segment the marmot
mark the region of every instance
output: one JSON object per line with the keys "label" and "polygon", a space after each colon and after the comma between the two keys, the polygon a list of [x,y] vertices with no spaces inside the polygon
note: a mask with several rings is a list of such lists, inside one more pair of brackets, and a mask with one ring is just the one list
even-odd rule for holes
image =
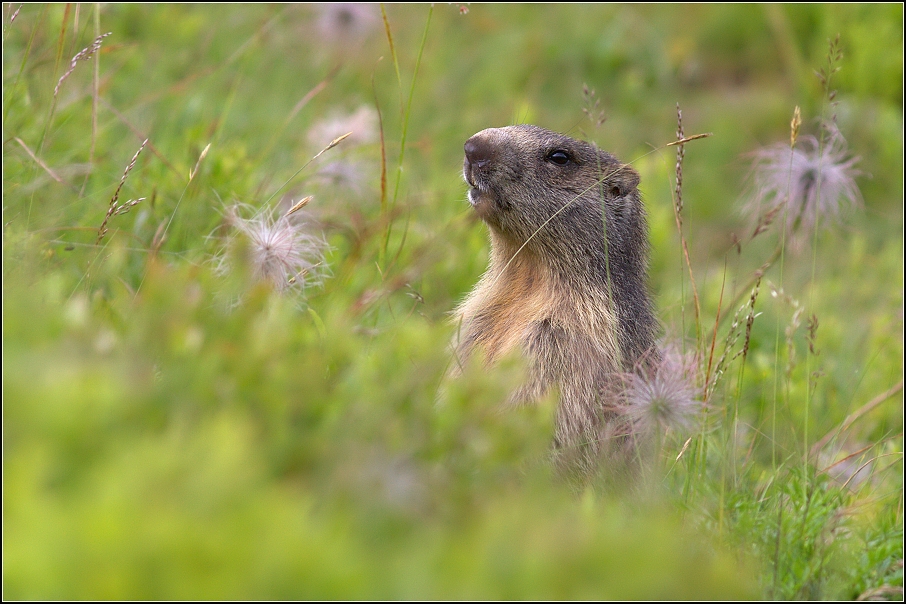
{"label": "marmot", "polygon": [[454,313],[461,326],[456,351],[460,362],[480,348],[489,364],[517,346],[529,361],[529,379],[511,397],[513,403],[530,403],[545,394],[553,385],[560,389],[553,446],[559,467],[585,474],[595,471],[602,453],[631,450],[631,432],[620,410],[618,396],[625,374],[652,367],[659,359],[655,341],[658,328],[647,288],[648,244],[647,221],[638,188],[640,177],[633,168],[593,145],[530,124],[485,129],[466,140],[463,173],[469,186],[468,199],[475,212],[489,226],[491,243],[489,269]]}

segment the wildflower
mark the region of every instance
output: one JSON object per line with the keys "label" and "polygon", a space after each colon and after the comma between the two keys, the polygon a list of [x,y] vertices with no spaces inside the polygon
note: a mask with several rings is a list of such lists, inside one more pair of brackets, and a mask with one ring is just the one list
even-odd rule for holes
{"label": "wildflower", "polygon": [[846,207],[861,205],[862,197],[854,178],[862,173],[854,167],[861,158],[855,157],[848,158],[847,142],[834,128],[822,145],[814,136],[799,136],[796,146],[792,148],[785,144],[780,144],[754,152],[755,162],[753,169],[753,196],[744,211],[755,217],[781,209],[785,211],[788,232],[792,233],[802,228],[808,233],[820,218],[837,220]]}
{"label": "wildflower", "polygon": [[623,401],[625,414],[632,422],[638,434],[651,434],[658,430],[670,429],[687,430],[693,426],[698,416],[704,409],[704,404],[700,399],[700,392],[694,382],[694,371],[695,365],[693,356],[680,353],[675,347],[670,346],[662,350],[661,360],[651,369],[624,376],[626,387],[623,392]]}
{"label": "wildflower", "polygon": [[232,228],[222,252],[216,260],[218,273],[227,273],[231,267],[228,251],[233,251],[239,240],[246,246],[253,277],[257,281],[266,281],[279,293],[288,293],[293,290],[303,291],[307,287],[320,284],[326,243],[323,239],[307,231],[310,221],[305,211],[290,211],[275,217],[275,210],[265,208],[247,220],[239,215],[247,206],[239,204],[227,209],[226,222]]}

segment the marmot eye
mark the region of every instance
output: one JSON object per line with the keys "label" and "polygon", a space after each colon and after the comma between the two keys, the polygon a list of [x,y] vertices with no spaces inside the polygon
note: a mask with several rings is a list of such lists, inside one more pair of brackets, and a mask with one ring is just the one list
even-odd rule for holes
{"label": "marmot eye", "polygon": [[570,160],[570,158],[566,151],[560,150],[554,150],[547,155],[547,159],[552,162],[558,165],[566,165]]}

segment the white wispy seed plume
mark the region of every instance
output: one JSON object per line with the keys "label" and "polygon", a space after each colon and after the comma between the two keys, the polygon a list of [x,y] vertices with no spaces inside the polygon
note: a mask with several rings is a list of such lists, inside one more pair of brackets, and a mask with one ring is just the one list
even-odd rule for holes
{"label": "white wispy seed plume", "polygon": [[243,218],[241,214],[251,212],[248,205],[238,204],[226,209],[226,221],[231,229],[221,253],[216,257],[217,270],[223,274],[230,270],[230,254],[241,239],[249,256],[249,261],[254,279],[270,283],[274,290],[284,294],[294,291],[303,292],[306,288],[320,284],[324,273],[324,255],[327,245],[321,237],[310,232],[310,221],[305,212],[296,210],[279,214],[273,209],[265,208],[253,214],[251,218]]}

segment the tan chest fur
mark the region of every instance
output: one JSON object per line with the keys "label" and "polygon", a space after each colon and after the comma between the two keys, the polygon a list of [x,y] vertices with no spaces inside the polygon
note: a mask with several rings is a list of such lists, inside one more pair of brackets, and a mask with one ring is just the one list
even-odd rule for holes
{"label": "tan chest fur", "polygon": [[495,262],[472,293],[459,308],[457,313],[462,322],[461,345],[466,347],[459,351],[467,356],[475,348],[483,351],[486,362],[491,363],[525,343],[527,338],[539,324],[546,321],[586,342],[596,342],[596,356],[602,356],[619,365],[620,349],[616,336],[616,318],[606,299],[598,292],[588,292],[584,296],[556,280],[536,261],[526,254],[503,266]]}
{"label": "tan chest fur", "polygon": [[552,313],[551,303],[556,296],[555,288],[551,282],[525,263],[515,263],[507,268],[506,275],[487,275],[472,294],[460,308],[460,314],[463,318],[467,328],[480,325],[480,329],[470,331],[474,344],[483,350],[489,363],[504,355],[521,343],[532,324],[550,318]]}

